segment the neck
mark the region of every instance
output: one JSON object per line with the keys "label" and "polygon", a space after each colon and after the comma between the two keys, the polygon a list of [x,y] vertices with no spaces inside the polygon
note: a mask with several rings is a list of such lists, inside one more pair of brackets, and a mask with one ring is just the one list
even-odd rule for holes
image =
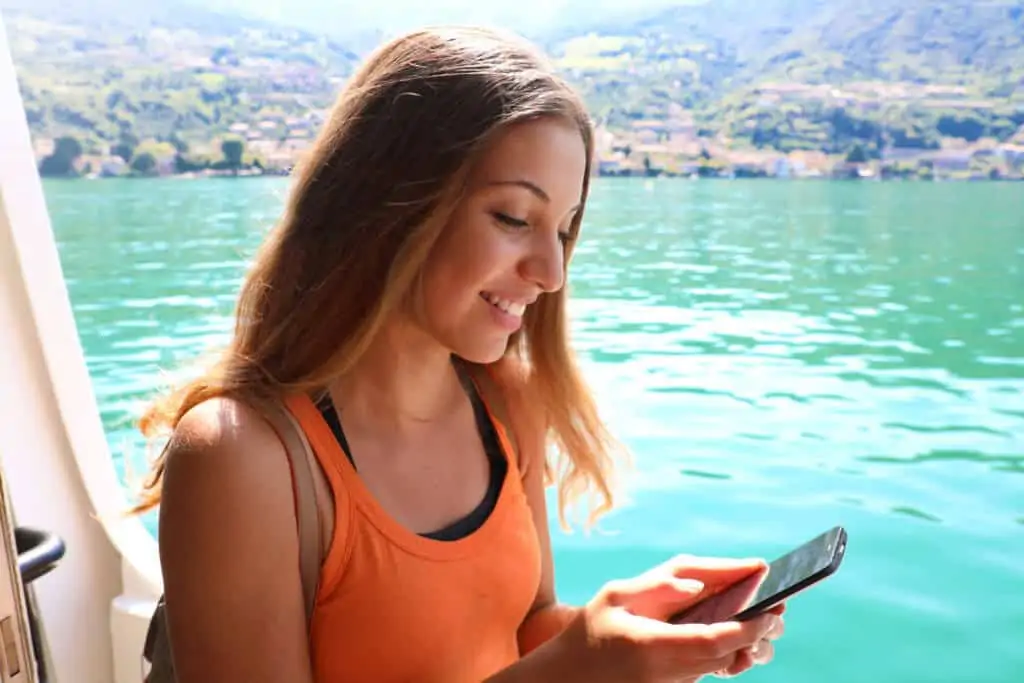
{"label": "neck", "polygon": [[465,395],[452,363],[451,352],[425,334],[408,324],[397,323],[385,327],[368,350],[351,371],[330,385],[332,398],[338,411],[362,422],[383,423],[395,428],[416,423],[432,422],[448,415]]}

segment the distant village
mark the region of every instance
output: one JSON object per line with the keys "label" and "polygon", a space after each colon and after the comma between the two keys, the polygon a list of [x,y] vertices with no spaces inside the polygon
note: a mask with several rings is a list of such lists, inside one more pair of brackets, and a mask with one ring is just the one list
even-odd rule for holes
{"label": "distant village", "polygon": [[[770,80],[734,93],[710,110],[714,125],[700,119],[677,98],[694,74],[692,56],[711,47],[647,43],[637,37],[588,34],[567,41],[557,62],[567,77],[611,113],[597,125],[594,172],[600,176],[978,180],[1024,179],[1024,128],[1019,117],[991,116],[998,98],[980,95],[984,90],[955,84],[847,80],[840,85]],[[42,175],[93,178],[287,174],[309,149],[355,55],[318,37],[248,26],[228,35],[156,27],[138,35],[108,34],[107,30],[62,27],[47,21],[22,19],[13,34],[36,152]],[[894,132],[901,124],[914,127],[910,116],[881,125],[885,111],[928,110],[927,140]],[[633,79],[644,94],[609,107],[622,83]],[[673,65],[674,81],[662,82],[666,63]],[[849,112],[845,127],[826,117]],[[956,131],[938,123],[943,117],[955,119]],[[98,93],[93,79],[102,72],[105,85]],[[992,122],[1002,117],[998,133]]]}
{"label": "distant village", "polygon": [[[822,179],[1010,180],[1024,180],[1024,126],[1007,142],[983,138],[971,143],[961,140],[946,140],[941,149],[889,148],[872,158],[858,147],[846,155],[830,155],[820,151],[801,150],[784,153],[776,150],[733,147],[728,140],[700,137],[691,115],[680,110],[667,119],[634,120],[626,130],[597,126],[594,173],[601,176],[678,177]],[[225,175],[286,175],[312,144],[315,134],[325,120],[326,112],[317,110],[300,117],[269,118],[251,123],[239,122],[230,125],[227,134],[215,140],[175,145],[168,142],[142,141],[135,149],[123,151],[114,146],[104,154],[83,152],[73,160],[73,175],[89,178],[133,176],[176,176],[199,177]],[[41,161],[54,153],[55,140],[40,137],[34,141],[36,157]],[[238,151],[233,161],[225,157],[224,141],[229,139]]]}
{"label": "distant village", "polygon": [[682,118],[668,121],[636,120],[629,131],[598,130],[596,172],[603,176],[738,177],[862,179],[981,180],[1009,179],[1024,180],[1024,125],[1010,142],[1001,143],[993,139],[981,139],[973,143],[958,141],[936,150],[892,148],[882,150],[879,158],[873,159],[860,147],[845,155],[831,155],[815,150],[799,150],[786,153],[770,149],[748,149],[731,147],[727,141],[697,137],[693,121]]}

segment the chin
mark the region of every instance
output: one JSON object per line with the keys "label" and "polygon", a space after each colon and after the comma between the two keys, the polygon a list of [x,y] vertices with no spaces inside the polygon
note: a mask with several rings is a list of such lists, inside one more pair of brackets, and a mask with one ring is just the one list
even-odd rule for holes
{"label": "chin", "polygon": [[503,337],[500,341],[496,340],[489,343],[479,340],[474,343],[455,344],[450,347],[453,353],[466,361],[476,364],[485,365],[496,362],[504,356],[508,347],[509,337]]}

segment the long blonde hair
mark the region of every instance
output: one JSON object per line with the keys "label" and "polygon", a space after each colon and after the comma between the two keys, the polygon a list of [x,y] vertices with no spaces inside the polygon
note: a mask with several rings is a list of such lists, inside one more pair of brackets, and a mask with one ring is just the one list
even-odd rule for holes
{"label": "long blonde hair", "polygon": [[[172,430],[192,407],[215,396],[253,397],[320,391],[356,364],[386,319],[409,295],[428,254],[462,194],[470,165],[485,144],[509,125],[542,117],[561,117],[577,125],[586,147],[587,164],[581,201],[587,200],[593,152],[592,126],[582,101],[531,47],[514,37],[483,29],[447,28],[414,32],[380,47],[347,83],[306,159],[298,166],[284,214],[259,248],[239,294],[233,337],[209,369],[153,402],[139,422],[147,439]],[[611,473],[617,442],[607,433],[569,345],[565,290],[542,296],[526,313],[523,328],[513,336],[497,370],[515,370],[538,413],[546,415],[547,443],[557,448],[557,463],[544,462],[547,479],[558,483],[560,517],[564,525],[566,507],[584,494],[596,494],[589,521],[612,507]],[[166,449],[155,460],[135,513],[159,505]],[[583,209],[574,217],[573,234],[578,233]]]}

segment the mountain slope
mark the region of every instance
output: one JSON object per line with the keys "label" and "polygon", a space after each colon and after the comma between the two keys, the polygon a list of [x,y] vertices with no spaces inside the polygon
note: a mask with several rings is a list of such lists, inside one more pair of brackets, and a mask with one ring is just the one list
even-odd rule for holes
{"label": "mountain slope", "polygon": [[[831,83],[840,84],[845,80],[917,80],[932,83],[974,83],[979,77],[997,80],[1024,67],[1024,0],[792,0],[707,0],[683,4],[628,22],[612,24],[598,22],[565,31],[555,38],[564,42],[570,31],[637,37],[656,45],[667,46],[679,42],[708,45],[713,58],[725,65],[718,71],[739,81],[752,81],[762,77],[792,75],[819,79],[827,73]],[[548,45],[557,50],[557,41]]]}
{"label": "mountain slope", "polygon": [[996,81],[1024,66],[1024,3],[1019,0],[971,0],[936,2],[929,0],[860,0],[846,5],[827,3],[797,30],[772,46],[763,57],[763,68],[774,74],[800,64],[813,75],[813,60],[823,53],[841,58],[846,78],[893,80],[972,85],[979,79]]}
{"label": "mountain slope", "polygon": [[169,30],[187,29],[205,34],[232,35],[242,27],[271,26],[268,22],[241,16],[236,13],[217,9],[218,0],[204,4],[196,0],[0,0],[0,10],[9,26],[12,22],[25,17],[57,25],[79,25],[95,29],[106,27],[116,31],[143,30],[158,27]]}
{"label": "mountain slope", "polygon": [[581,86],[598,115],[615,126],[629,126],[634,119],[666,118],[678,104],[693,114],[702,130],[781,149],[822,149],[837,153],[858,140],[876,146],[933,147],[943,135],[969,129],[968,139],[987,134],[1005,140],[1024,119],[1024,0],[759,0],[710,0],[673,7],[630,22],[589,24],[586,38],[559,35],[548,46]]}
{"label": "mountain slope", "polygon": [[[557,0],[520,24],[547,24],[531,32],[584,95],[597,120],[627,140],[642,121],[664,122],[657,141],[696,135],[732,145],[845,152],[860,144],[876,155],[883,147],[935,148],[946,138],[1008,140],[1024,122],[1024,0],[675,0],[643,0],[638,5],[599,0]],[[39,138],[74,134],[99,151],[118,141],[148,139],[202,142],[247,124],[249,139],[284,140],[309,134],[360,57],[388,32],[371,23],[388,12],[389,5],[364,5],[352,10],[323,11],[323,31],[294,27],[315,22],[320,0],[294,0],[274,6],[288,10],[289,25],[269,22],[271,0],[250,5],[234,0],[1,0],[32,128]],[[422,7],[401,20],[452,17]],[[251,17],[227,11],[245,5]]]}
{"label": "mountain slope", "polygon": [[[283,122],[289,118],[302,118],[304,130],[316,125],[309,113],[327,107],[359,56],[337,41],[303,30],[206,10],[186,3],[163,4],[160,0],[38,0],[39,7],[27,10],[27,0],[0,0],[8,5],[18,2],[22,9],[7,7],[5,20],[32,133],[43,138],[71,134],[83,138],[87,151],[102,152],[109,144],[125,142],[132,146],[145,138],[182,141],[209,139],[228,130],[232,124],[269,118]],[[283,132],[267,129],[268,136]]]}

